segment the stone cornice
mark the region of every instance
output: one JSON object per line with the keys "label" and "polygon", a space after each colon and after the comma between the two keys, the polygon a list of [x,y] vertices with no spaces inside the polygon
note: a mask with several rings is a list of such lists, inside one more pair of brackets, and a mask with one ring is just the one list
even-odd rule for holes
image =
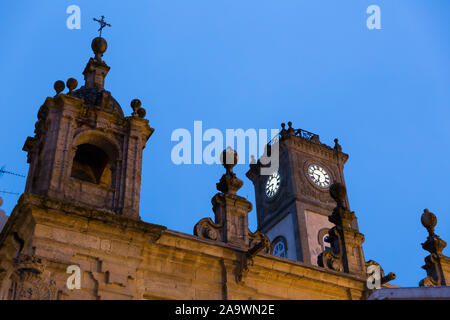
{"label": "stone cornice", "polygon": [[[264,253],[259,253],[254,261],[254,266],[263,269],[281,273],[286,276],[296,276],[303,273],[302,269],[308,272],[318,273],[318,278],[323,279],[321,274],[325,273],[333,278],[325,282],[330,284],[334,282],[342,282],[339,278],[344,278],[348,281],[357,281],[366,283],[366,277],[354,274],[343,273],[297,261],[278,257]],[[165,244],[167,237],[173,237],[186,240],[185,245],[181,245],[181,242],[176,241],[178,250],[189,251],[193,253],[202,255],[206,254],[212,257],[219,258],[234,258],[234,251],[245,252],[242,248],[206,239],[202,239],[196,236],[183,233],[167,229],[158,245],[170,246],[169,243]],[[198,246],[213,246],[218,248],[222,248],[222,250],[202,250],[197,249]],[[312,277],[310,280],[314,280]]]}
{"label": "stone cornice", "polygon": [[349,157],[348,154],[342,152],[332,148],[329,146],[317,140],[302,138],[304,137],[292,136],[288,136],[281,138],[280,142],[288,147],[291,146],[297,147],[308,152],[312,152],[330,160],[336,159],[336,155],[342,163],[345,163]]}
{"label": "stone cornice", "polygon": [[[336,159],[343,165],[349,158],[348,154],[341,151],[341,148],[333,148],[321,142],[317,136],[313,139],[294,135],[284,134],[277,140],[272,143],[272,147],[278,145],[280,156],[285,153],[286,149],[294,148],[298,151],[316,155],[329,161],[336,161]],[[259,160],[256,164],[251,164],[246,176],[253,182],[257,181],[255,179],[259,176],[260,168],[264,166]]]}
{"label": "stone cornice", "polygon": [[[83,206],[71,204],[71,203],[55,200],[42,196],[38,196],[33,194],[25,193],[20,198],[17,205],[14,210],[12,216],[22,212],[37,209],[44,210],[50,214],[57,212],[67,215],[67,217],[75,216],[93,221],[106,224],[111,227],[116,227],[125,230],[147,234],[150,234],[152,239],[156,241],[168,227],[149,223],[125,217],[106,211],[98,210]],[[44,219],[50,219],[51,215],[46,217],[41,217]]]}

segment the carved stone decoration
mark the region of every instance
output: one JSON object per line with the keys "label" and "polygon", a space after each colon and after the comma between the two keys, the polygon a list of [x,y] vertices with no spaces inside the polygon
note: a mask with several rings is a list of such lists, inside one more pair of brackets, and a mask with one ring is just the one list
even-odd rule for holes
{"label": "carved stone decoration", "polygon": [[68,95],[71,95],[78,85],[78,83],[76,79],[74,78],[69,78],[66,83],[66,85],[69,90]]}
{"label": "carved stone decoration", "polygon": [[241,258],[237,267],[235,271],[236,279],[237,283],[243,284],[246,277],[250,270],[250,266],[253,266],[253,259],[257,254],[261,252],[268,253],[270,250],[270,246],[271,246],[269,238],[264,234],[258,231],[254,233],[249,232],[249,241],[250,243],[248,251],[241,254]]}
{"label": "carved stone decoration", "polygon": [[431,253],[425,259],[425,265],[421,267],[427,272],[427,277],[419,282],[419,286],[445,286],[450,284],[450,274],[444,270],[450,270],[450,259],[443,254],[442,251],[446,247],[447,243],[434,233],[434,229],[437,223],[437,219],[435,215],[427,209],[425,209],[421,217],[422,225],[428,230],[428,236],[426,241],[422,244],[422,248]]}
{"label": "carved stone decoration", "polygon": [[364,235],[351,227],[352,220],[356,219],[355,213],[350,211],[345,205],[346,194],[346,190],[345,186],[339,183],[334,183],[329,189],[331,197],[336,201],[336,206],[332,213],[328,218],[335,226],[329,230],[327,240],[331,245],[331,250],[324,250],[318,257],[318,262],[319,266],[331,269],[336,271],[363,275],[365,266],[362,250],[362,244],[364,240]]}
{"label": "carved stone decoration", "polygon": [[447,285],[440,265],[440,259],[439,255],[435,254],[429,254],[425,259],[425,265],[421,267],[427,272],[427,276],[419,282],[419,286],[423,287],[424,286],[436,286]]}
{"label": "carved stone decoration", "polygon": [[215,215],[214,223],[210,218],[201,219],[194,228],[194,232],[197,236],[210,239],[215,238],[220,241],[228,243],[241,248],[247,249],[249,244],[248,233],[248,213],[252,208],[251,203],[246,199],[237,195],[236,192],[243,184],[242,180],[238,179],[233,171],[233,167],[237,164],[238,158],[236,151],[229,147],[221,153],[221,160],[226,172],[216,185],[219,193],[215,194],[211,201]]}
{"label": "carved stone decoration", "polygon": [[45,267],[40,259],[34,256],[25,255],[21,254],[15,259],[14,264],[16,271],[13,277],[14,284],[14,294],[11,299],[18,300],[55,300],[57,297],[57,290],[55,281],[51,279],[49,271],[45,272]]}
{"label": "carved stone decoration", "polygon": [[57,290],[55,281],[49,278],[48,272],[45,276],[36,275],[28,272],[24,272],[21,277],[19,282],[16,283],[16,293],[14,299],[17,300],[55,300],[57,297]]}
{"label": "carved stone decoration", "polygon": [[339,143],[337,138],[335,138],[334,141],[335,142],[334,149],[335,150],[339,152],[342,152],[342,148],[340,144]]}
{"label": "carved stone decoration", "polygon": [[257,245],[263,244],[263,250],[262,248],[263,253],[269,254],[270,252],[271,244],[269,239],[266,234],[263,233],[259,231],[254,232],[253,234],[249,229],[249,248],[253,248]]}
{"label": "carved stone decoration", "polygon": [[220,181],[216,184],[217,190],[227,194],[231,194],[235,195],[238,190],[242,187],[243,181],[239,179],[233,171],[233,167],[237,164],[238,160],[238,153],[229,147],[221,153],[221,161],[227,172],[221,177]]}
{"label": "carved stone decoration", "polygon": [[146,111],[143,107],[142,109],[142,104],[140,100],[138,99],[133,99],[130,104],[130,105],[133,110],[132,116],[135,117],[144,118],[146,114]]}
{"label": "carved stone decoration", "polygon": [[334,227],[328,231],[328,236],[325,241],[329,242],[331,245],[331,250],[326,250],[319,254],[318,259],[318,266],[324,267],[340,272],[344,272],[344,267],[342,257],[342,252],[340,249],[340,244],[341,242],[339,233],[335,227]]}
{"label": "carved stone decoration", "polygon": [[194,230],[194,235],[198,236],[202,238],[213,240],[220,240],[220,232],[222,228],[222,225],[214,223],[211,218],[203,218],[195,225]]}
{"label": "carved stone decoration", "polygon": [[60,94],[65,88],[65,85],[63,81],[59,80],[57,80],[54,84],[54,89],[56,93],[56,95]]}
{"label": "carved stone decoration", "polygon": [[378,266],[380,270],[381,279],[381,284],[384,284],[388,282],[396,279],[396,274],[392,272],[390,272],[386,275],[383,269],[380,264],[373,260],[370,260],[366,262],[365,265],[366,271],[369,266],[374,265]]}

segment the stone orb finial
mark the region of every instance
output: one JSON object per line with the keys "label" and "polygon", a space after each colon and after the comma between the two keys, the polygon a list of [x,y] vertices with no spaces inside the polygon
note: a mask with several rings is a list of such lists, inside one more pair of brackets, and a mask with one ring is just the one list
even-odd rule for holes
{"label": "stone orb finial", "polygon": [[346,195],[347,194],[346,189],[344,185],[340,183],[335,183],[330,186],[329,190],[331,197],[335,200],[338,205],[338,206],[342,206],[344,203]]}
{"label": "stone orb finial", "polygon": [[237,164],[238,160],[238,156],[237,152],[230,147],[228,147],[221,153],[220,160],[223,165],[227,170],[227,172],[230,171],[232,171],[232,168]]}
{"label": "stone orb finial", "polygon": [[342,151],[342,148],[340,144],[339,145],[339,141],[338,138],[335,138],[334,141],[335,142],[334,149],[338,151]]}
{"label": "stone orb finial", "polygon": [[140,118],[144,118],[146,115],[146,110],[143,108],[139,108],[137,112],[137,113]]}
{"label": "stone orb finial", "polygon": [[138,99],[133,99],[130,104],[130,105],[133,110],[133,112],[137,112],[141,107],[142,105],[141,101]]}
{"label": "stone orb finial", "polygon": [[290,120],[288,123],[288,128],[289,126],[288,131],[287,129],[288,134],[293,135],[295,135],[295,130],[292,126],[292,122]]}
{"label": "stone orb finial", "polygon": [[432,234],[434,233],[434,227],[435,227],[437,223],[437,219],[435,215],[427,209],[424,209],[424,211],[421,217],[421,221],[422,225],[426,228],[429,233]]}
{"label": "stone orb finial", "polygon": [[78,86],[78,83],[76,79],[74,78],[69,78],[66,83],[67,86],[69,90],[69,94],[71,94],[74,89]]}
{"label": "stone orb finial", "polygon": [[56,90],[56,95],[60,94],[65,88],[65,85],[63,81],[59,80],[55,82],[53,87],[54,87],[55,92]]}
{"label": "stone orb finial", "polygon": [[91,47],[95,55],[95,58],[99,60],[101,60],[101,58],[106,51],[107,49],[107,42],[104,38],[100,37],[97,37],[92,40]]}

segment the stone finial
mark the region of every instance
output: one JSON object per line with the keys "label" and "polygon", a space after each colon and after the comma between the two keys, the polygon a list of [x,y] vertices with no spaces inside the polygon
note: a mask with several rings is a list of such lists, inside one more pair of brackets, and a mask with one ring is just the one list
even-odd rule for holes
{"label": "stone finial", "polygon": [[433,235],[434,235],[434,227],[435,227],[437,223],[437,219],[435,215],[427,209],[424,209],[424,211],[421,217],[421,221],[422,225],[426,228],[430,236]]}
{"label": "stone finial", "polygon": [[78,86],[78,83],[76,79],[74,78],[69,78],[66,83],[67,86],[69,90],[68,94],[72,94],[73,90]]}
{"label": "stone finial", "polygon": [[342,151],[342,148],[340,144],[339,143],[337,138],[334,139],[335,144],[334,146],[334,150],[338,151]]}
{"label": "stone finial", "polygon": [[234,194],[243,186],[243,181],[236,177],[236,175],[233,171],[233,167],[237,164],[238,160],[238,156],[237,152],[230,147],[229,147],[223,151],[220,156],[221,162],[226,170],[226,173],[221,177],[220,182],[216,184],[217,190],[218,190],[226,194]]}
{"label": "stone finial", "polygon": [[65,88],[65,85],[63,81],[59,80],[54,83],[54,89],[56,93],[56,95],[60,94]]}
{"label": "stone finial", "polygon": [[292,122],[290,121],[289,120],[288,125],[289,127],[287,131],[288,134],[295,135],[295,130],[292,126]]}
{"label": "stone finial", "polygon": [[447,244],[447,243],[434,233],[434,229],[437,223],[437,219],[435,215],[427,209],[425,209],[421,217],[421,222],[428,232],[427,240],[422,244],[422,248],[431,253],[425,259],[425,265],[421,267],[427,272],[427,277],[419,282],[419,286],[445,286],[450,284],[450,258],[445,256],[442,252]]}
{"label": "stone finial", "polygon": [[437,219],[435,215],[427,209],[424,209],[424,212],[421,217],[421,221],[422,225],[426,228],[429,234],[426,241],[422,245],[423,249],[433,254],[442,254],[443,249],[447,246],[446,242],[439,237],[439,236],[434,233],[434,228],[437,223]]}
{"label": "stone finial", "polygon": [[138,117],[143,118],[146,116],[146,110],[144,108],[140,108],[137,113],[138,113]]}
{"label": "stone finial", "polygon": [[137,115],[137,111],[140,109],[142,104],[140,100],[138,99],[133,99],[130,104],[130,105],[133,110],[133,115]]}
{"label": "stone finial", "polygon": [[106,52],[107,48],[107,42],[104,38],[100,37],[97,37],[92,40],[91,47],[95,55],[95,57],[94,59],[98,61],[102,61],[102,57],[105,52]]}
{"label": "stone finial", "polygon": [[131,107],[133,111],[132,114],[132,116],[142,118],[144,118],[146,114],[146,110],[140,106],[142,106],[142,105],[141,101],[138,99],[133,99],[130,104]]}
{"label": "stone finial", "polygon": [[357,274],[361,274],[365,272],[365,265],[362,244],[364,241],[364,235],[357,230],[351,227],[351,223],[356,219],[355,213],[349,210],[345,205],[346,195],[347,195],[345,186],[340,183],[335,183],[330,186],[329,192],[332,198],[336,201],[337,205],[328,219],[335,226],[328,231],[328,241],[331,245],[331,250],[324,250],[318,257],[318,266],[332,269],[336,271]]}
{"label": "stone finial", "polygon": [[233,168],[237,163],[239,158],[237,152],[230,147],[227,147],[221,154],[220,158],[221,164],[225,167],[226,171],[227,174],[232,173],[233,173]]}

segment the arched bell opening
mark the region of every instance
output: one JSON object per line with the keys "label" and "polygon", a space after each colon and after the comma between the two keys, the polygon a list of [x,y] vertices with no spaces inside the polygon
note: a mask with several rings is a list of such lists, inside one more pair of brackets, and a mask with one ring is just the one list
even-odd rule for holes
{"label": "arched bell opening", "polygon": [[77,146],[75,155],[73,161],[71,173],[71,178],[82,181],[104,185],[111,186],[112,182],[112,162],[107,153],[100,148],[94,145],[87,143]]}

